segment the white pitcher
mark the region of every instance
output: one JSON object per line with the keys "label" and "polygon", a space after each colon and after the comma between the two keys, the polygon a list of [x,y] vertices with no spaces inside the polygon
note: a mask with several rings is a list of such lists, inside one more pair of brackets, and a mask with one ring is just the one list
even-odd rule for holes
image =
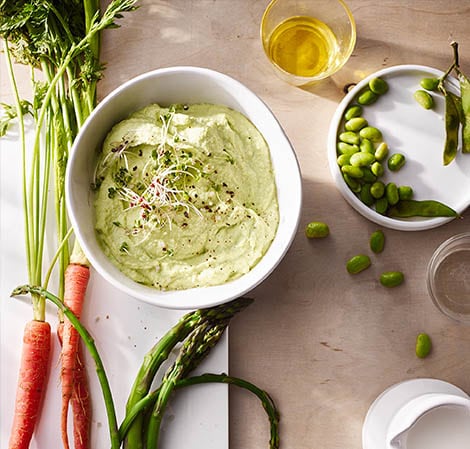
{"label": "white pitcher", "polygon": [[392,386],[380,395],[372,404],[366,416],[363,427],[363,449],[470,449],[470,397],[458,387],[443,381],[434,379],[412,379]]}

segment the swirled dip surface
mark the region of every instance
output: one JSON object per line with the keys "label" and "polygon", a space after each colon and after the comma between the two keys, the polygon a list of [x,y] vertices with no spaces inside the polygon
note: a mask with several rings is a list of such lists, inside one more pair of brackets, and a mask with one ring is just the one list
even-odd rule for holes
{"label": "swirled dip surface", "polygon": [[267,143],[253,124],[242,114],[226,107],[212,104],[176,105],[166,108],[153,104],[133,114],[127,119],[114,126],[105,140],[95,173],[95,208],[97,237],[105,253],[120,270],[137,282],[163,290],[189,289],[193,287],[217,285],[239,277],[254,267],[266,252],[275,236],[279,220],[276,186]]}

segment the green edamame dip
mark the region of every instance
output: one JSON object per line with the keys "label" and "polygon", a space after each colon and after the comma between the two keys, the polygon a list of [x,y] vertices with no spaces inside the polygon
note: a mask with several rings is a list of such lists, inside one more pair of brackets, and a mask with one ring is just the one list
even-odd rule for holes
{"label": "green edamame dip", "polygon": [[163,290],[177,290],[195,287],[218,285],[239,277],[253,268],[266,252],[273,240],[279,223],[279,215],[275,180],[268,146],[262,135],[243,114],[223,106],[208,104],[176,105],[166,108],[154,104],[134,113],[127,119],[114,126],[106,138],[96,167],[95,184],[95,227],[98,240],[105,253],[121,271],[137,282]]}

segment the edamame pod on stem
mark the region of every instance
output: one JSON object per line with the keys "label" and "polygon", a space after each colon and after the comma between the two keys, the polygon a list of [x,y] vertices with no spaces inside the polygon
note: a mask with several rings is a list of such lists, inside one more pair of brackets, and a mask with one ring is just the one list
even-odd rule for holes
{"label": "edamame pod on stem", "polygon": [[462,153],[470,153],[470,81],[467,77],[462,74],[461,73],[459,77],[460,89],[461,109],[462,115],[461,119],[462,123]]}
{"label": "edamame pod on stem", "polygon": [[458,142],[458,138],[460,123],[459,111],[453,96],[449,93],[445,92],[445,123],[446,137],[443,155],[443,164],[446,165],[450,164],[455,158],[457,154]]}
{"label": "edamame pod on stem", "polygon": [[388,209],[387,215],[391,217],[404,218],[414,217],[418,216],[423,217],[458,217],[459,215],[454,209],[436,200],[400,200],[398,203]]}

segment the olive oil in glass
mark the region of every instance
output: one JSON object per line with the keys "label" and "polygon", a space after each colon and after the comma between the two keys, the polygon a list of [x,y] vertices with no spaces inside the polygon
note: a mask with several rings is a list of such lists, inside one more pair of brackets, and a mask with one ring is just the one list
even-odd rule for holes
{"label": "olive oil in glass", "polygon": [[273,31],[269,39],[268,48],[268,53],[271,59],[281,68],[285,71],[296,76],[307,77],[314,77],[328,70],[330,66],[335,64],[338,53],[338,43],[335,35],[328,25],[316,18],[304,16],[295,16],[287,19],[280,23]]}

